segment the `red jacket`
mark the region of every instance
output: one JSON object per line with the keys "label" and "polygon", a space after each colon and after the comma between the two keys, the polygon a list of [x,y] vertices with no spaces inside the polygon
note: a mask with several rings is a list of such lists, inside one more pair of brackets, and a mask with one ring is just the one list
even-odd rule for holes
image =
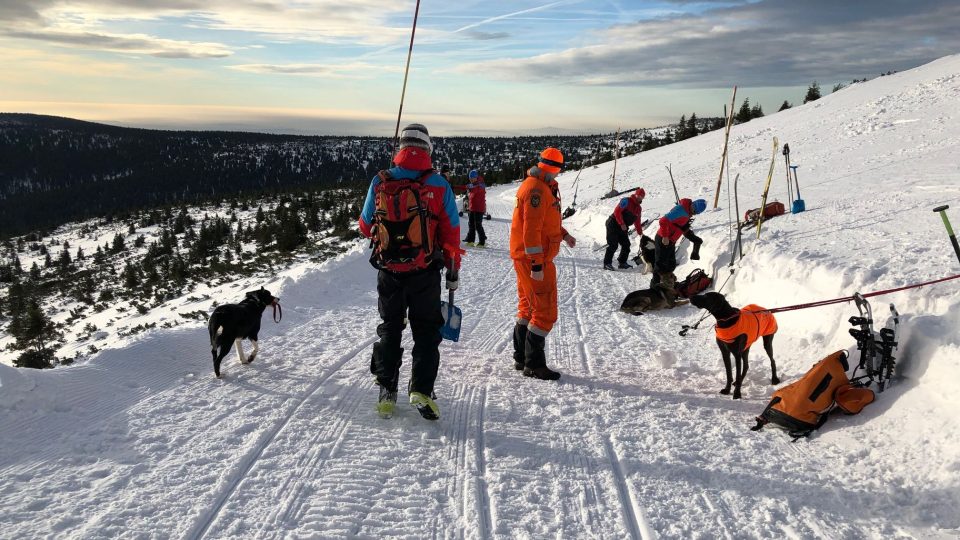
{"label": "red jacket", "polygon": [[659,220],[659,228],[656,235],[663,238],[667,238],[672,242],[676,242],[689,227],[690,217],[693,213],[692,206],[692,200],[688,198],[680,199],[680,204],[677,205],[669,212]]}
{"label": "red jacket", "polygon": [[623,228],[628,228],[633,224],[638,234],[642,234],[642,222],[641,218],[642,208],[640,203],[635,197],[632,196],[621,199],[614,211],[613,216],[617,223]]}
{"label": "red jacket", "polygon": [[486,187],[481,177],[476,183],[467,184],[468,200],[468,211],[486,213]]}

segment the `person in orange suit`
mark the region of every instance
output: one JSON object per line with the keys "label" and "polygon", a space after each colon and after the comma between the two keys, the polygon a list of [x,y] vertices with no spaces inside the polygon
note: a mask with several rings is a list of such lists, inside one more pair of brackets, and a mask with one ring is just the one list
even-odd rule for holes
{"label": "person in orange suit", "polygon": [[518,313],[513,335],[515,368],[522,371],[525,376],[546,380],[558,380],[561,374],[546,366],[545,340],[557,319],[557,292],[556,269],[553,260],[559,252],[561,241],[573,248],[577,240],[562,227],[559,187],[555,179],[562,169],[563,155],[557,148],[547,148],[541,153],[539,163],[529,170],[517,193],[510,234],[510,251],[517,277],[518,299]]}

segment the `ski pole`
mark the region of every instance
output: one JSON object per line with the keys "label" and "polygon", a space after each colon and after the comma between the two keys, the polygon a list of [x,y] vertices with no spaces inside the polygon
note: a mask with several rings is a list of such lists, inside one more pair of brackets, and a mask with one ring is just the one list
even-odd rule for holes
{"label": "ski pole", "polygon": [[399,130],[406,90],[410,64],[414,42],[416,27],[420,4],[420,0],[417,0],[414,17],[412,25],[412,29],[405,70],[402,91],[394,137],[393,146],[391,153],[391,157],[395,156],[399,137]]}
{"label": "ski pole", "polygon": [[672,163],[666,167],[668,171],[673,188],[675,195],[676,200],[676,204],[680,204],[680,200],[672,172]]}
{"label": "ski pole", "polygon": [[947,215],[946,214],[946,210],[950,207],[947,205],[943,205],[933,209],[934,212],[938,212],[942,219],[958,259],[960,261],[960,245],[955,235]]}
{"label": "ski pole", "polygon": [[785,143],[783,149],[783,154],[785,158],[786,171],[788,194],[788,200],[793,201],[793,185],[790,172],[790,151],[789,144]]}

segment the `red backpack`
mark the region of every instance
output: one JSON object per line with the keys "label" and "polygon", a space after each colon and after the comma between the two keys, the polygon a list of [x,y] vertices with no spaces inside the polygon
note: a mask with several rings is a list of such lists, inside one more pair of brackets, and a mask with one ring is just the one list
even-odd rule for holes
{"label": "red backpack", "polygon": [[683,280],[676,283],[674,288],[681,297],[689,298],[701,292],[707,288],[712,284],[712,279],[701,269],[695,269]]}
{"label": "red backpack", "polygon": [[389,171],[379,171],[380,183],[374,188],[375,202],[375,211],[373,220],[372,235],[374,250],[370,261],[376,268],[397,272],[407,272],[427,268],[433,261],[438,253],[434,242],[435,226],[434,222],[435,218],[425,203],[423,195],[424,181],[435,172],[431,169],[416,179],[403,179],[393,178]]}

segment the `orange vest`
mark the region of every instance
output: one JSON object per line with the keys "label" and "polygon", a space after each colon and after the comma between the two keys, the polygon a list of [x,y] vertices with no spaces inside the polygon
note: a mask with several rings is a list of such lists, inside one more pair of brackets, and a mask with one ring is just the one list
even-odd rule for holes
{"label": "orange vest", "polygon": [[745,349],[750,347],[759,337],[774,334],[778,328],[774,315],[762,307],[754,304],[750,304],[740,309],[740,316],[738,320],[733,326],[725,328],[715,328],[717,338],[726,343],[733,343],[739,335],[746,334],[746,340]]}
{"label": "orange vest", "polygon": [[562,219],[558,184],[554,181],[548,182],[541,177],[528,176],[519,187],[516,197],[516,204],[513,215],[510,236],[510,254],[512,259],[519,260],[527,259],[533,264],[542,264],[546,261],[552,261],[559,252],[561,242],[566,233],[561,224]]}

